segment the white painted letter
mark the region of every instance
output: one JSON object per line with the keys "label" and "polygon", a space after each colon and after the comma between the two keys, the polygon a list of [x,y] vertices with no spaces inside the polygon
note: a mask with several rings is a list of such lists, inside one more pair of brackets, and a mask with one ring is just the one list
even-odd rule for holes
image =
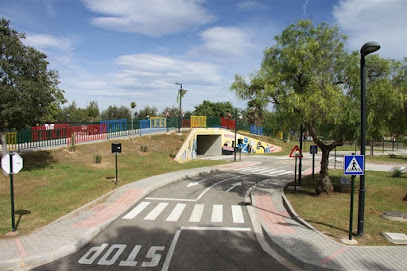
{"label": "white painted letter", "polygon": [[137,265],[137,261],[135,261],[135,259],[137,256],[142,246],[140,245],[136,245],[133,249],[129,256],[128,257],[126,261],[121,261],[119,264],[119,266],[126,266],[133,267]]}
{"label": "white painted letter", "polygon": [[[105,243],[98,247],[94,247],[90,248],[86,254],[77,262],[80,264],[92,264],[94,261],[102,252],[102,251],[109,245]],[[93,257],[87,258],[93,253],[95,253],[91,256]]]}
{"label": "white painted letter", "polygon": [[146,256],[146,258],[151,258],[151,262],[144,262],[142,263],[142,267],[154,267],[158,265],[161,258],[161,254],[156,254],[157,251],[161,251],[165,250],[165,247],[163,246],[154,246],[150,248]]}
{"label": "white painted letter", "polygon": [[[126,247],[126,245],[124,244],[115,244],[110,247],[110,248],[99,261],[98,264],[99,265],[113,265],[124,250]],[[110,255],[116,248],[117,250],[116,252],[110,260],[107,260],[107,259]]]}

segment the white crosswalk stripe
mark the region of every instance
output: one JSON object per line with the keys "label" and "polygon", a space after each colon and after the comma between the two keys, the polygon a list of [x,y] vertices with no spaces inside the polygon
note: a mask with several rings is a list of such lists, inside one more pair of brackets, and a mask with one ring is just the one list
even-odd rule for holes
{"label": "white crosswalk stripe", "polygon": [[160,215],[163,210],[167,207],[168,203],[160,203],[143,219],[146,220],[154,220]]}
{"label": "white crosswalk stripe", "polygon": [[182,203],[178,203],[169,216],[167,217],[166,221],[170,221],[173,222],[178,221],[178,220],[182,214],[186,206],[186,204]]}
{"label": "white crosswalk stripe", "polygon": [[264,175],[273,177],[274,176],[278,176],[291,174],[294,172],[280,169],[273,169],[265,167],[255,166],[250,166],[250,167],[234,169],[235,171],[247,173]]}
{"label": "white crosswalk stripe", "polygon": [[[186,210],[191,213],[186,213],[189,217],[188,223],[201,223],[205,211],[207,214],[206,219],[210,219],[210,223],[223,223],[224,221],[225,211],[231,212],[233,223],[245,223],[243,211],[243,207],[239,205],[232,205],[229,207],[224,208],[224,205],[218,204],[207,206],[204,204],[194,204],[187,209],[187,203],[182,203],[172,204],[165,202],[159,202],[156,206],[152,206],[147,209],[147,207],[151,205],[151,202],[141,202],[126,214],[122,219],[129,220],[141,216],[141,219],[148,221],[153,221],[159,218],[167,207],[172,209],[168,216],[164,220],[168,222],[177,222]],[[144,219],[141,215],[145,215]]]}
{"label": "white crosswalk stripe", "polygon": [[243,214],[242,207],[238,205],[232,205],[232,210],[233,222],[236,223],[244,223],[244,219]]}
{"label": "white crosswalk stripe", "polygon": [[193,211],[189,220],[189,222],[200,222],[201,220],[204,208],[204,204],[196,204],[194,207]]}
{"label": "white crosswalk stripe", "polygon": [[211,222],[217,223],[221,223],[223,220],[223,205],[213,205],[212,213]]}

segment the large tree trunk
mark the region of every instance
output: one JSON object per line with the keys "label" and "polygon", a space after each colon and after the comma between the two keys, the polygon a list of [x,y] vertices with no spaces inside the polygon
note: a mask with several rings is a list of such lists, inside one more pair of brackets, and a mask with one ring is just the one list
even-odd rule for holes
{"label": "large tree trunk", "polygon": [[329,177],[328,169],[329,161],[329,155],[330,151],[334,149],[338,146],[342,146],[345,142],[345,138],[340,138],[336,140],[332,143],[328,145],[324,144],[318,137],[316,133],[315,129],[311,123],[306,124],[308,130],[313,138],[314,143],[321,149],[322,153],[321,165],[319,181],[318,182],[315,190],[318,195],[325,193],[326,194],[331,194],[335,191]]}
{"label": "large tree trunk", "polygon": [[322,154],[321,165],[319,181],[318,180],[317,186],[315,190],[318,195],[322,194],[323,193],[330,194],[334,192],[334,189],[332,184],[330,181],[328,170],[329,160],[329,154],[331,150],[325,145],[320,145],[324,147],[321,148]]}

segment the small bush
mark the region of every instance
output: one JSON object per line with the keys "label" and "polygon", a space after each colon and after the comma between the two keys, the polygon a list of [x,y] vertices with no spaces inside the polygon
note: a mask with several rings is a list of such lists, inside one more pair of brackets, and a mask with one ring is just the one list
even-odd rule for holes
{"label": "small bush", "polygon": [[183,143],[185,141],[185,137],[183,133],[180,137],[180,139]]}
{"label": "small bush", "polygon": [[100,164],[102,160],[102,156],[100,155],[95,155],[94,158],[94,163],[99,164]]}
{"label": "small bush", "polygon": [[176,156],[176,153],[172,153],[174,152],[170,153],[170,157],[173,158],[177,157]]}
{"label": "small bush", "polygon": [[72,134],[71,139],[71,145],[69,147],[69,151],[72,152],[76,151],[75,140],[75,138],[74,134]]}
{"label": "small bush", "polygon": [[392,173],[392,177],[395,178],[399,178],[403,175],[403,171],[400,169],[394,169]]}
{"label": "small bush", "polygon": [[149,151],[148,150],[148,147],[144,145],[140,146],[140,151],[145,152]]}

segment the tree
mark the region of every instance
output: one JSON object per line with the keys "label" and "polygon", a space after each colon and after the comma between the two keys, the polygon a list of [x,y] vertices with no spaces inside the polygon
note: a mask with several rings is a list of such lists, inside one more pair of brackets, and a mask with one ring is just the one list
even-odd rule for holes
{"label": "tree", "polygon": [[92,123],[99,117],[100,113],[98,105],[99,104],[95,101],[91,101],[86,108],[87,115]]}
{"label": "tree", "polygon": [[121,106],[120,108],[116,106],[109,106],[106,110],[102,112],[101,117],[104,120],[110,120],[127,119],[131,119],[131,114],[130,109],[124,106]]}
{"label": "tree", "polygon": [[138,114],[138,117],[142,119],[146,119],[148,115],[148,117],[156,117],[158,113],[157,113],[158,111],[156,107],[154,106],[151,107],[147,105],[147,106],[144,107],[144,109],[141,109]]}
{"label": "tree", "polygon": [[[329,155],[330,151],[344,143],[346,138],[353,130],[347,122],[350,112],[346,98],[338,81],[344,64],[345,56],[344,45],[345,37],[340,35],[337,27],[330,27],[323,23],[315,28],[310,20],[303,20],[286,28],[280,35],[275,37],[276,45],[265,50],[261,69],[252,79],[252,84],[247,84],[238,77],[230,88],[241,97],[253,95],[257,98],[272,102],[279,112],[287,115],[295,126],[303,122],[312,136],[316,145],[321,149],[322,154],[320,178],[316,190],[317,194],[333,192],[333,187],[329,179],[328,170]],[[321,140],[321,136],[335,140],[331,144],[326,144]]]}
{"label": "tree", "polygon": [[203,116],[207,116],[209,117],[213,116],[220,117],[227,117],[229,113],[230,114],[234,115],[235,110],[233,106],[230,102],[212,102],[205,100],[200,105],[196,106],[195,105],[195,110],[193,111],[193,115]]}
{"label": "tree", "polygon": [[[58,88],[59,80],[59,76],[57,71],[48,69],[47,55],[37,50],[32,47],[23,45],[22,40],[26,36],[9,27],[11,22],[1,17],[0,24],[0,126],[0,132],[2,133],[7,129],[19,129],[39,123],[47,121],[52,121],[56,116],[61,104],[65,102],[64,95],[64,91]],[[4,135],[1,141],[5,144]],[[3,150],[6,149],[4,145]]]}
{"label": "tree", "polygon": [[2,18],[0,22],[0,90],[1,94],[0,99],[0,131],[14,128],[18,129],[23,128],[28,125],[33,125],[55,115],[56,111],[65,100],[63,95],[64,91],[58,88],[59,78],[57,71],[53,70],[48,70],[47,66],[46,55],[29,46],[24,46],[21,40],[25,38],[25,34],[20,34],[9,26],[10,22]]}

